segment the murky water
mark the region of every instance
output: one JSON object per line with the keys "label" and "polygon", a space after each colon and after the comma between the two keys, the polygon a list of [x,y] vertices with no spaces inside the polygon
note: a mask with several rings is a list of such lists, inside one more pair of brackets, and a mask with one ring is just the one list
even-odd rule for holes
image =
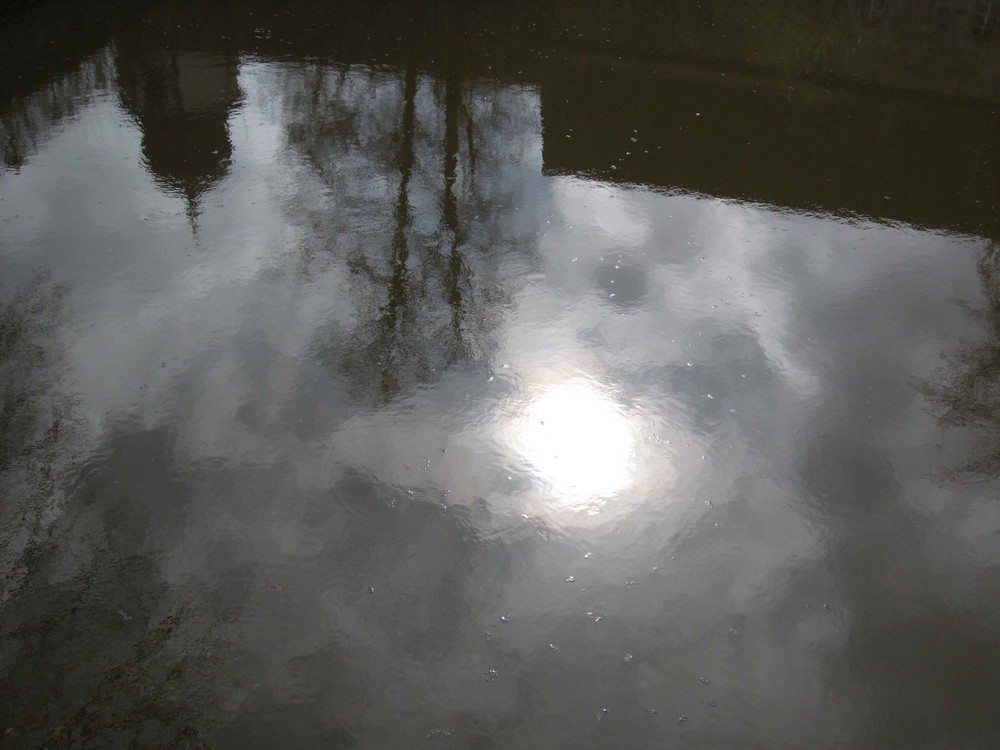
{"label": "murky water", "polygon": [[1000,746],[1000,52],[991,3],[745,3],[712,10],[685,3],[436,3],[168,2],[29,7],[2,26],[0,126],[0,747],[410,748],[990,748]]}

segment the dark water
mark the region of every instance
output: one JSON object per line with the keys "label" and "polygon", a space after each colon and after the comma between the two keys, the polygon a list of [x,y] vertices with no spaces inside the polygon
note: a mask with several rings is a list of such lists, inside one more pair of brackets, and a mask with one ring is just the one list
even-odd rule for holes
{"label": "dark water", "polygon": [[0,748],[1000,748],[1000,39],[994,37],[999,2],[606,3],[186,2],[44,5],[9,13],[0,38]]}

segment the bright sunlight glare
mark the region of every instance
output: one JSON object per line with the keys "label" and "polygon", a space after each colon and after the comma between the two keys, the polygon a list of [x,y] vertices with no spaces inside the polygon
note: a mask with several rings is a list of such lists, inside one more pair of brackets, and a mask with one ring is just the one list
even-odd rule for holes
{"label": "bright sunlight glare", "polygon": [[594,386],[584,381],[572,381],[549,387],[528,403],[519,434],[520,447],[537,475],[560,503],[572,505],[588,499],[605,498],[626,488],[631,480],[634,440],[629,420],[609,397]]}

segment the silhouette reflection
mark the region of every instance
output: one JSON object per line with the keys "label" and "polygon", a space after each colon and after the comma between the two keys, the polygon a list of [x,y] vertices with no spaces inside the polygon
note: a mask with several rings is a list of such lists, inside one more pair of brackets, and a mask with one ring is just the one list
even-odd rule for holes
{"label": "silhouette reflection", "polygon": [[[537,87],[543,99],[545,170],[851,216],[859,215],[996,236],[1000,197],[988,165],[997,148],[997,115],[989,106],[1000,83],[1000,46],[987,41],[1000,16],[995,0],[906,3],[859,0],[841,3],[767,3],[707,8],[680,2],[636,3],[613,12],[600,4],[583,16],[566,0],[495,5],[484,3],[346,3],[334,9],[296,0],[276,14],[261,0],[241,5],[238,14],[226,4],[205,5],[194,0],[175,0],[148,8],[143,20],[118,33],[113,45],[122,102],[143,130],[143,155],[160,184],[195,204],[202,193],[225,176],[232,149],[225,124],[241,97],[235,75],[240,54],[281,61],[291,55],[338,66],[365,65],[429,75],[444,84],[443,113],[457,112],[463,83],[491,78]],[[6,109],[0,120],[7,164],[19,164],[46,123],[16,123]],[[451,295],[457,291],[459,254],[447,249]],[[460,116],[443,129],[455,135],[470,119]],[[67,90],[57,106],[71,107],[73,95]],[[455,217],[444,201],[443,222]]]}
{"label": "silhouette reflection", "polygon": [[227,128],[229,116],[238,103],[241,95],[237,80],[238,63],[235,53],[205,38],[205,33],[190,21],[190,6],[167,5],[159,6],[143,24],[137,24],[117,38],[114,45],[119,95],[123,106],[135,120],[142,133],[142,148],[147,167],[163,188],[184,197],[190,217],[197,216],[200,197],[226,175],[232,154],[232,147]]}

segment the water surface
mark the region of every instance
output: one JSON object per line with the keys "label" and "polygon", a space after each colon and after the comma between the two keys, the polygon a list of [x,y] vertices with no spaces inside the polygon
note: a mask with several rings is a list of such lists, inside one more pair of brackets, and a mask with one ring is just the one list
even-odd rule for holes
{"label": "water surface", "polygon": [[0,745],[8,747],[403,748],[988,748],[1000,744],[1000,431],[1000,121],[1000,54],[984,4],[940,4],[935,16],[897,4],[757,3],[715,12],[677,3],[578,6],[568,3],[217,3],[171,0],[106,8],[47,6],[16,12],[4,25],[0,168]]}

